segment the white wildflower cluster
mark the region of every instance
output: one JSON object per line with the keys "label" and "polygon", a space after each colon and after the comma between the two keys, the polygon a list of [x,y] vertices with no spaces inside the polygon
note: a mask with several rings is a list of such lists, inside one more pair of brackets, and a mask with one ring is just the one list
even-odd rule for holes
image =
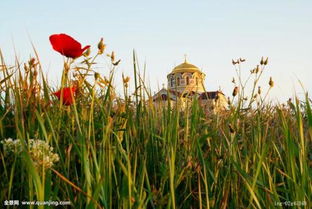
{"label": "white wildflower cluster", "polygon": [[3,144],[4,152],[7,153],[12,153],[12,152],[16,154],[19,154],[22,150],[22,145],[20,140],[18,139],[13,140],[12,138],[7,138],[9,139],[5,139],[2,141],[0,142]]}
{"label": "white wildflower cluster", "polygon": [[30,139],[29,142],[29,152],[33,160],[37,166],[42,166],[46,168],[48,168],[52,167],[55,162],[59,161],[59,157],[58,154],[53,153],[53,147],[52,147],[46,142],[42,140],[38,140]]}
{"label": "white wildflower cluster", "polygon": [[[58,154],[53,153],[53,147],[52,147],[45,141],[37,139],[29,139],[28,149],[30,156],[37,167],[51,168],[54,164],[55,162],[59,161],[59,157]],[[10,153],[19,154],[22,152],[23,148],[21,141],[18,139],[12,140],[14,139],[9,138],[2,141],[1,142],[3,145],[4,149],[4,153],[6,154]]]}

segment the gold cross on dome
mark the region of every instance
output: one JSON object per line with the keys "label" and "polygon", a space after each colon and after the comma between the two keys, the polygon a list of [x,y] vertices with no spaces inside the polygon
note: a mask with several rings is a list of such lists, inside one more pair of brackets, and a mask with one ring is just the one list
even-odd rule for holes
{"label": "gold cross on dome", "polygon": [[184,62],[187,63],[187,54],[184,54]]}

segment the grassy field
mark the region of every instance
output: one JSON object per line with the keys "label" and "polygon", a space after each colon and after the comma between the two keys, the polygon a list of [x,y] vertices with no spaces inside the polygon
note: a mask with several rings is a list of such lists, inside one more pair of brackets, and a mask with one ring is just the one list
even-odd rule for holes
{"label": "grassy field", "polygon": [[[93,58],[87,52],[80,60],[65,59],[61,85],[57,87],[50,86],[42,71],[38,57],[32,58],[26,64],[17,62],[14,66],[6,65],[4,57],[0,54],[1,86],[0,117],[0,202],[1,208],[22,208],[21,201],[70,201],[72,206],[58,206],[58,208],[138,208],[167,209],[246,208],[311,208],[312,190],[312,155],[311,151],[312,127],[312,113],[308,94],[303,102],[295,99],[287,104],[273,105],[267,102],[256,85],[248,101],[244,92],[244,82],[237,78],[240,91],[231,96],[232,103],[227,111],[216,114],[207,114],[196,101],[183,111],[176,107],[166,106],[155,110],[142,75],[138,70],[136,56],[133,56],[133,80],[123,77],[124,98],[116,97],[113,80],[122,80],[114,77],[116,61],[111,53],[109,58],[100,50]],[[63,87],[73,86],[77,88],[73,105],[65,105],[52,93]],[[102,56],[112,60],[112,69],[104,69],[100,72],[108,72],[105,76],[94,71],[95,60]],[[6,200],[19,200],[20,206],[5,206]],[[256,72],[250,72],[254,79],[259,80],[263,70]],[[27,206],[33,208],[56,208],[54,206]],[[136,92],[130,92],[129,85],[135,86]],[[275,84],[270,83],[269,89]]]}

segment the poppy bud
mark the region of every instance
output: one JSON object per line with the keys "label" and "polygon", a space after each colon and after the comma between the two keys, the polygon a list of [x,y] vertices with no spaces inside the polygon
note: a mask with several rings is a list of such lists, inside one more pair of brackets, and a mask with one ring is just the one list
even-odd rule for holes
{"label": "poppy bud", "polygon": [[264,58],[262,56],[260,63],[260,65],[263,65],[264,63]]}
{"label": "poppy bud", "polygon": [[98,51],[99,49],[98,54],[103,54],[106,46],[104,43],[103,38],[101,38],[100,42],[98,44]]}
{"label": "poppy bud", "polygon": [[265,61],[262,63],[265,65],[269,64],[268,63],[268,56]]}
{"label": "poppy bud", "polygon": [[258,93],[260,96],[261,92],[261,87],[259,85],[258,89]]}
{"label": "poppy bud", "polygon": [[274,80],[273,82],[272,77],[270,77],[269,84],[270,87],[272,88],[274,85]]}
{"label": "poppy bud", "polygon": [[238,93],[239,90],[237,86],[233,89],[233,93],[232,94],[234,98]]}
{"label": "poppy bud", "polygon": [[232,83],[236,84],[235,83],[235,78],[233,76]]}

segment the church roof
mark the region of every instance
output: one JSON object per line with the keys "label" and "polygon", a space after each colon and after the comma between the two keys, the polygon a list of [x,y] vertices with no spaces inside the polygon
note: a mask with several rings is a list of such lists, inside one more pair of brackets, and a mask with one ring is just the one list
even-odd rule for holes
{"label": "church roof", "polygon": [[180,93],[175,91],[163,88],[158,92],[159,93],[154,94],[153,99],[153,101],[160,100],[167,100],[168,98],[168,96],[171,100],[175,100],[176,95],[177,96],[180,96]]}
{"label": "church roof", "polygon": [[189,63],[185,60],[184,62],[174,68],[171,73],[189,72],[193,73],[194,72],[198,72],[202,73],[198,67],[194,65]]}
{"label": "church roof", "polygon": [[208,99],[215,99],[219,96],[217,95],[220,94],[225,95],[220,91],[210,91],[208,92],[204,92],[200,94],[199,99],[203,99],[206,100],[208,96]]}

